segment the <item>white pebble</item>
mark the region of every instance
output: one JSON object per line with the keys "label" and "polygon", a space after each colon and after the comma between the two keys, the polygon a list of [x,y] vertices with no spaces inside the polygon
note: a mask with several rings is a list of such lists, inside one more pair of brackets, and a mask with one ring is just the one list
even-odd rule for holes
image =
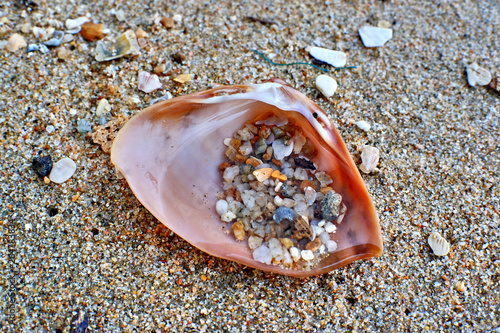
{"label": "white pebble", "polygon": [[489,84],[492,78],[491,73],[487,70],[481,67],[479,67],[477,63],[472,63],[474,64],[469,65],[466,70],[467,74],[467,78],[469,85],[473,86],[473,87],[477,85],[481,86]]}
{"label": "white pebble", "polygon": [[442,237],[439,233],[435,232],[431,233],[428,239],[428,243],[436,256],[444,256],[448,254],[450,250],[450,246],[447,240]]}
{"label": "white pebble", "polygon": [[332,233],[336,231],[336,226],[331,222],[327,222],[324,226],[325,231],[328,233]]}
{"label": "white pebble", "polygon": [[305,195],[305,197],[307,205],[311,206],[315,202],[317,195],[316,191],[311,187],[309,186],[304,189]]}
{"label": "white pebble", "polygon": [[253,256],[254,260],[267,264],[271,264],[272,256],[271,258],[271,253],[270,249],[266,246],[265,245],[261,245],[253,251]]}
{"label": "white pebble", "polygon": [[327,98],[333,96],[333,95],[337,89],[337,84],[336,80],[329,76],[325,75],[319,75],[316,79],[315,83],[318,90]]}
{"label": "white pebble", "polygon": [[224,171],[223,178],[225,182],[232,182],[235,177],[239,174],[239,166],[233,166],[231,167],[227,167]]}
{"label": "white pebble", "polygon": [[217,213],[221,216],[228,212],[228,203],[226,200],[220,199],[222,200],[218,200],[216,204],[216,209]]}
{"label": "white pebble", "polygon": [[297,214],[302,216],[303,215],[307,215],[308,206],[307,205],[304,201],[298,201],[300,202],[296,202],[293,208]]}
{"label": "white pebble", "polygon": [[300,258],[300,253],[299,249],[295,247],[291,247],[289,250],[291,256],[294,262],[298,261]]}
{"label": "white pebble", "polygon": [[100,100],[96,109],[96,116],[99,117],[105,114],[111,110],[111,107],[107,99],[104,98]]}
{"label": "white pebble", "polygon": [[286,207],[291,208],[295,206],[295,201],[291,199],[287,198],[286,198],[284,199],[283,200],[282,205]]}
{"label": "white pebble", "polygon": [[393,34],[392,29],[375,27],[369,26],[362,26],[358,31],[365,47],[380,47],[384,45],[387,41],[391,39]]}
{"label": "white pebble", "polygon": [[367,174],[375,170],[377,165],[378,165],[380,153],[378,149],[374,147],[368,146],[367,146],[363,148],[361,155],[362,163],[359,168],[360,168],[360,170]]}
{"label": "white pebble", "polygon": [[337,244],[336,242],[332,240],[328,240],[325,244],[326,247],[328,252],[334,252],[337,248]]}
{"label": "white pebble", "polygon": [[51,181],[57,183],[62,183],[66,181],[75,173],[76,169],[76,165],[74,161],[69,158],[64,158],[54,164],[49,176]]}
{"label": "white pebble", "polygon": [[252,145],[250,141],[244,141],[246,142],[242,143],[240,147],[239,146],[240,153],[246,156],[248,156],[252,151],[253,150]]}
{"label": "white pebble", "polygon": [[328,49],[317,47],[311,47],[306,50],[310,53],[311,57],[312,56],[316,59],[329,64],[335,67],[341,67],[345,66],[347,58],[345,53],[340,51],[336,51]]}
{"label": "white pebble", "polygon": [[314,259],[314,253],[310,250],[303,250],[302,249],[301,254],[302,259],[308,261]]}
{"label": "white pebble", "polygon": [[326,221],[324,220],[320,220],[322,221],[319,221],[317,225],[320,227],[323,227],[326,223]]}
{"label": "white pebble", "polygon": [[272,145],[274,157],[278,160],[282,160],[283,158],[288,156],[292,153],[293,149],[293,141],[291,141],[289,145],[285,145],[284,141],[282,139],[278,139],[274,141]]}
{"label": "white pebble", "polygon": [[371,128],[370,124],[363,120],[362,120],[355,122],[355,125],[359,128],[367,132],[367,130],[368,132]]}
{"label": "white pebble", "polygon": [[308,175],[307,170],[303,169],[304,168],[297,167],[294,173],[294,178],[298,180],[307,180],[309,179]]}
{"label": "white pebble", "polygon": [[258,247],[262,245],[262,243],[263,239],[261,237],[252,235],[248,239],[248,245],[250,249],[254,250],[258,248]]}
{"label": "white pebble", "polygon": [[281,242],[276,238],[272,238],[268,240],[268,245],[270,252],[271,256],[275,259],[279,261],[281,261],[283,258],[283,248]]}
{"label": "white pebble", "polygon": [[221,216],[221,220],[225,222],[229,222],[233,221],[236,217],[236,216],[233,212],[229,211],[226,212],[226,213]]}
{"label": "white pebble", "polygon": [[274,199],[274,204],[279,207],[283,205],[283,199],[279,196],[275,196]]}
{"label": "white pebble", "polygon": [[48,125],[46,128],[47,133],[51,133],[55,131],[55,127],[52,125]]}

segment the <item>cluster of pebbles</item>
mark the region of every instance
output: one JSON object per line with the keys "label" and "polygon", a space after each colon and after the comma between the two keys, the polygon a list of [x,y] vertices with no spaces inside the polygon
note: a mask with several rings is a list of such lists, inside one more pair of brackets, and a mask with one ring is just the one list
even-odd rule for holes
{"label": "cluster of pebbles", "polygon": [[347,209],[342,202],[342,197],[329,186],[334,182],[326,172],[317,170],[312,160],[317,153],[312,142],[304,136],[300,128],[290,124],[280,126],[272,125],[272,121],[263,121],[256,124],[246,124],[244,128],[236,132],[232,138],[225,138],[224,143],[227,147],[225,154],[228,160],[219,166],[223,181],[223,191],[216,204],[216,210],[223,222],[230,224],[233,235],[239,241],[246,241],[256,261],[294,269],[307,270],[314,268],[321,260],[338,247],[332,236],[336,233],[336,225],[342,221]]}

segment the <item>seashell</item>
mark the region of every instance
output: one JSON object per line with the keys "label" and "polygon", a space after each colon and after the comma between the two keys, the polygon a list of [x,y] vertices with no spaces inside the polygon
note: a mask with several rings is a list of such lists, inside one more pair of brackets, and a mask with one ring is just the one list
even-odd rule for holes
{"label": "seashell", "polygon": [[346,55],[344,52],[331,50],[329,49],[317,47],[311,47],[306,49],[310,54],[315,59],[328,64],[335,67],[341,67],[345,66],[346,62]]}
{"label": "seashell", "polygon": [[95,57],[97,61],[101,62],[103,61],[107,61],[122,57],[126,55],[140,55],[139,46],[135,34],[132,30],[128,30],[117,38],[115,43],[113,43],[106,45],[101,41],[98,42],[96,49],[97,53]]}
{"label": "seashell", "polygon": [[378,27],[366,26],[362,26],[358,31],[361,38],[365,47],[380,47],[384,45],[388,40],[392,39],[393,33],[392,29]]}
{"label": "seashell", "polygon": [[[327,272],[356,260],[381,255],[383,248],[377,214],[357,168],[339,134],[324,111],[304,95],[280,80],[275,79],[268,83],[217,87],[210,90],[174,98],[150,106],[129,120],[116,136],[111,151],[111,161],[124,177],[139,200],[159,221],[193,245],[210,254],[256,268],[296,277],[312,276]],[[289,269],[256,261],[252,255],[253,251],[243,242],[238,242],[230,231],[226,232],[217,212],[217,195],[222,192],[222,181],[219,166],[225,155],[224,139],[230,137],[246,123],[284,122],[300,126],[304,136],[314,145],[314,154],[311,159],[318,169],[335,180],[330,186],[341,195],[347,208],[343,222],[338,225],[332,244],[328,249],[332,251],[311,270]]]}
{"label": "seashell", "polygon": [[359,168],[360,168],[360,170],[367,174],[375,170],[378,164],[380,154],[379,149],[369,146],[367,146],[362,149],[361,155],[362,163]]}
{"label": "seashell", "polygon": [[492,79],[492,77],[491,73],[487,70],[481,67],[479,67],[477,63],[473,63],[469,66],[466,68],[468,84],[474,87],[477,85],[481,86],[486,85],[488,85]]}
{"label": "seashell", "polygon": [[158,89],[162,88],[162,85],[157,75],[151,74],[144,71],[141,71],[139,74],[138,85],[138,89],[146,93],[149,93]]}
{"label": "seashell", "polygon": [[65,22],[66,27],[68,33],[75,34],[79,32],[80,32],[81,28],[82,25],[91,20],[87,17],[85,16],[74,19],[67,19]]}
{"label": "seashell", "polygon": [[450,249],[450,246],[447,240],[442,237],[439,233],[435,232],[431,233],[428,239],[428,243],[436,256],[444,256],[448,254]]}
{"label": "seashell", "polygon": [[52,38],[49,40],[44,42],[43,44],[47,46],[58,46],[61,44],[65,34],[61,31],[54,31],[53,35],[52,33]]}

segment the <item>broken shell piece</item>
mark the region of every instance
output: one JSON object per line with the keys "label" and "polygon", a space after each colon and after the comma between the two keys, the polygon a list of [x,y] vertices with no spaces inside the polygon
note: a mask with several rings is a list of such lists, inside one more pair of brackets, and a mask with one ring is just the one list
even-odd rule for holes
{"label": "broken shell piece", "polygon": [[317,47],[311,47],[306,49],[310,54],[315,59],[328,64],[335,67],[341,67],[345,66],[346,62],[346,55],[344,52],[338,51]]}
{"label": "broken shell piece", "polygon": [[107,61],[122,57],[126,55],[140,55],[139,46],[135,34],[132,30],[128,30],[117,38],[115,43],[113,43],[106,45],[101,41],[98,42],[96,49],[97,53],[95,57],[97,61],[101,62],[103,61]]}
{"label": "broken shell piece", "polygon": [[67,30],[68,33],[73,34],[79,33],[81,29],[81,25],[91,20],[85,16],[74,19],[67,19],[65,23]]}
{"label": "broken shell piece", "polygon": [[99,117],[103,115],[111,110],[111,107],[107,99],[104,98],[100,100],[98,105],[96,109],[96,116]]}
{"label": "broken shell piece", "polygon": [[337,88],[337,84],[336,80],[329,76],[325,75],[319,75],[316,79],[316,86],[319,91],[327,98],[333,96],[333,95]]}
{"label": "broken shell piece", "polygon": [[161,88],[162,88],[162,85],[157,75],[151,74],[147,72],[143,71],[139,72],[138,89],[146,93],[149,93]]}
{"label": "broken shell piece", "polygon": [[52,38],[44,43],[44,45],[49,46],[58,46],[61,44],[65,34],[61,31],[54,31],[53,35],[52,33]]}
{"label": "broken shell piece", "polygon": [[[296,277],[314,276],[328,272],[356,260],[380,255],[383,249],[377,214],[357,167],[354,163],[344,142],[325,112],[307,97],[280,80],[261,84],[222,86],[206,91],[181,96],[152,105],[131,118],[118,134],[113,143],[111,160],[126,180],[140,202],[163,224],[193,245],[212,255],[235,261],[243,265]],[[343,221],[337,227],[334,238],[325,245],[329,254],[311,269],[289,268],[271,264],[270,248],[264,242],[260,245],[237,241],[230,227],[227,233],[221,231],[221,218],[216,211],[217,196],[223,191],[220,167],[227,148],[224,144],[224,138],[230,138],[246,124],[264,123],[270,118],[282,120],[301,129],[301,133],[315,149],[311,153],[311,160],[319,170],[324,170],[325,183],[331,184],[332,188],[342,196],[342,202],[347,207]],[[293,260],[300,260],[300,251],[293,246],[289,252]],[[238,217],[234,214],[228,221],[237,221]],[[294,243],[299,240],[290,237]]]}
{"label": "broken shell piece", "polygon": [[442,237],[439,233],[435,232],[432,232],[428,239],[428,243],[436,256],[444,256],[448,254],[450,249],[450,246],[447,240]]}
{"label": "broken shell piece", "polygon": [[24,38],[20,34],[14,33],[9,39],[7,45],[6,44],[6,49],[10,52],[14,52],[20,48],[26,47],[28,45],[27,44]]}
{"label": "broken shell piece", "polygon": [[369,146],[367,146],[363,148],[361,155],[362,163],[359,168],[360,168],[360,170],[367,174],[375,170],[377,165],[378,165],[380,152],[379,153],[379,149]]}
{"label": "broken shell piece", "polygon": [[354,123],[357,127],[366,132],[370,130],[371,129],[371,125],[367,122],[363,120],[361,120]]}
{"label": "broken shell piece", "polygon": [[474,87],[477,85],[481,86],[489,84],[492,78],[491,73],[487,70],[481,67],[479,67],[477,63],[472,63],[472,64],[468,66],[466,70],[467,74],[467,78],[469,85],[473,86]]}
{"label": "broken shell piece", "polygon": [[358,31],[365,47],[380,47],[384,45],[388,41],[392,38],[392,33],[393,35],[392,29],[375,27],[369,26],[362,26]]}

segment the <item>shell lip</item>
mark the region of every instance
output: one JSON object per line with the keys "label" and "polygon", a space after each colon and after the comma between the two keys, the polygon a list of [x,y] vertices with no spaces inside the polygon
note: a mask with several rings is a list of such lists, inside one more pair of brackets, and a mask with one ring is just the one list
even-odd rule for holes
{"label": "shell lip", "polygon": [[[179,97],[152,105],[133,117],[118,134],[112,147],[111,160],[126,179],[137,198],[154,216],[175,233],[194,246],[212,255],[237,262],[250,267],[295,277],[304,277],[322,274],[360,259],[382,255],[383,248],[377,216],[361,177],[340,136],[327,117],[323,125],[312,113],[325,114],[314,102],[292,88],[276,83],[265,83],[260,85],[224,86],[207,91]],[[239,246],[222,234],[217,242],[211,243],[202,238],[193,237],[172,220],[181,216],[158,208],[158,199],[162,194],[157,188],[167,172],[171,175],[173,166],[168,162],[167,170],[164,165],[157,170],[142,178],[135,174],[143,148],[131,149],[127,145],[137,145],[137,140],[141,140],[147,145],[152,143],[146,141],[159,132],[167,132],[169,137],[178,124],[185,124],[187,119],[199,108],[210,107],[214,115],[207,118],[212,120],[217,114],[217,105],[231,101],[239,105],[245,104],[244,100],[255,100],[254,96],[262,94],[251,94],[256,91],[264,93],[266,87],[273,90],[273,95],[277,91],[285,97],[289,94],[295,99],[293,112],[300,114],[316,131],[318,127],[330,135],[325,137],[319,133],[329,147],[340,169],[345,169],[345,178],[352,178],[354,183],[347,186],[345,190],[360,196],[364,203],[366,211],[357,214],[355,218],[367,220],[360,224],[369,228],[372,234],[368,240],[361,237],[354,246],[343,245],[320,263],[316,268],[308,271],[294,270],[258,263],[248,254],[249,250],[234,250]],[[215,214],[214,206],[206,205],[208,213]],[[222,245],[226,250],[222,252],[215,248]],[[157,153],[163,147],[155,147],[152,151]],[[147,184],[148,180],[157,187],[152,188]],[[164,148],[169,151],[170,141]],[[346,216],[342,224],[349,223]],[[216,150],[212,157],[220,155]],[[229,98],[223,96],[237,96]],[[287,113],[286,109],[280,111]],[[234,127],[231,132],[238,129]],[[202,225],[208,223],[201,221]]]}

